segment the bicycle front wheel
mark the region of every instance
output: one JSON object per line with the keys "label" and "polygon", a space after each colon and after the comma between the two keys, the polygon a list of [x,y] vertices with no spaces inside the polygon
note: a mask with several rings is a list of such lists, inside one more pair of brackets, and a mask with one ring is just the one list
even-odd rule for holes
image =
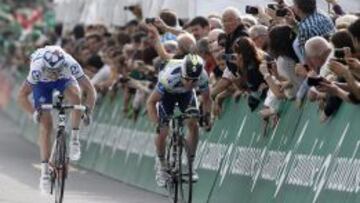
{"label": "bicycle front wheel", "polygon": [[173,137],[174,139],[169,140],[169,142],[167,146],[166,155],[166,161],[168,165],[168,171],[170,176],[168,182],[167,180],[166,187],[167,189],[169,194],[168,195],[170,201],[174,203],[178,203],[180,198],[179,195],[179,184],[178,180],[179,168],[177,159],[178,157],[178,151],[179,147],[174,143],[176,143],[176,137]]}
{"label": "bicycle front wheel", "polygon": [[55,174],[56,176],[54,181],[55,199],[55,203],[61,203],[63,202],[65,183],[65,179],[67,175],[66,164],[66,151],[65,134],[63,135],[59,135],[63,137],[57,140],[55,155]]}
{"label": "bicycle front wheel", "polygon": [[[193,188],[192,167],[192,163],[187,155],[186,151],[188,151],[188,146],[186,142],[185,138],[181,137],[181,139],[179,143],[179,151],[178,155],[179,167],[179,175],[178,182],[180,191],[180,195],[183,203],[191,203],[192,201]],[[183,149],[186,149],[184,155],[183,153]],[[184,161],[183,157],[187,157]]]}

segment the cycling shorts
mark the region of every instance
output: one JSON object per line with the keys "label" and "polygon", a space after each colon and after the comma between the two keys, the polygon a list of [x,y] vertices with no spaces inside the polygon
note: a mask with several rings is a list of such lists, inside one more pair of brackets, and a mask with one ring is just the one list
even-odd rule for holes
{"label": "cycling shorts", "polygon": [[158,105],[158,115],[162,124],[164,124],[168,123],[169,119],[173,114],[176,103],[177,103],[180,110],[183,114],[188,108],[199,108],[196,96],[196,93],[193,91],[189,92],[183,93],[174,93],[164,92],[160,101]]}
{"label": "cycling shorts", "polygon": [[66,88],[73,84],[76,84],[76,80],[72,79],[63,78],[55,81],[47,82],[38,82],[37,84],[33,84],[32,87],[33,92],[34,108],[39,109],[41,104],[47,104],[52,103],[52,95],[55,90],[57,90],[62,94],[63,94]]}

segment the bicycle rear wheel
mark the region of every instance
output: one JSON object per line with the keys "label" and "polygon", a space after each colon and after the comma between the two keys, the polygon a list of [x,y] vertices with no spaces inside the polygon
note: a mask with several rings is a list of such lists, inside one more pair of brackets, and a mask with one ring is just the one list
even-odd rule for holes
{"label": "bicycle rear wheel", "polygon": [[58,138],[57,141],[55,155],[55,176],[56,176],[54,181],[55,199],[55,203],[61,203],[63,202],[65,183],[65,179],[67,175],[66,164],[66,151],[65,134],[61,135],[58,136],[61,136],[59,140]]}
{"label": "bicycle rear wheel", "polygon": [[183,155],[186,157],[186,161],[184,164],[182,157],[183,157],[182,153],[184,148],[185,150],[186,148],[185,152],[189,150],[187,146],[186,141],[183,137],[180,138],[179,151],[178,157],[179,165],[179,186],[181,198],[183,203],[191,203],[192,201],[193,180],[192,177],[192,163],[186,153]]}

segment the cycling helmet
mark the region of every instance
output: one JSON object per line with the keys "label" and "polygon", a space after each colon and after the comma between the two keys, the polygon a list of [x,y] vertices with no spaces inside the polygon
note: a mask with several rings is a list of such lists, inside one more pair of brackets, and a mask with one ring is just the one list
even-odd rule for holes
{"label": "cycling helmet", "polygon": [[61,70],[61,69],[63,66],[65,60],[63,52],[61,48],[59,47],[48,47],[44,48],[46,49],[43,56],[43,60],[48,71],[56,71]]}
{"label": "cycling helmet", "polygon": [[183,78],[193,79],[197,80],[200,76],[203,70],[204,64],[203,60],[199,55],[193,54],[187,54],[183,60],[183,63],[181,69],[181,73]]}

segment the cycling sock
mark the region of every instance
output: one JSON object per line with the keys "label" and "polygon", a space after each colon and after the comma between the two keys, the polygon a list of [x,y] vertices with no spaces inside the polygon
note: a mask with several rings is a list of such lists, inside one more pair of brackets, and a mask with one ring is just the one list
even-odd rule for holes
{"label": "cycling sock", "polygon": [[165,165],[165,159],[164,155],[158,155],[158,158],[161,166],[164,167],[165,167],[166,163]]}
{"label": "cycling sock", "polygon": [[79,129],[77,128],[73,128],[72,130],[71,137],[72,135],[72,140],[76,141],[79,140]]}
{"label": "cycling sock", "polygon": [[42,177],[44,174],[48,174],[48,163],[46,162],[42,162],[41,165],[41,173]]}

